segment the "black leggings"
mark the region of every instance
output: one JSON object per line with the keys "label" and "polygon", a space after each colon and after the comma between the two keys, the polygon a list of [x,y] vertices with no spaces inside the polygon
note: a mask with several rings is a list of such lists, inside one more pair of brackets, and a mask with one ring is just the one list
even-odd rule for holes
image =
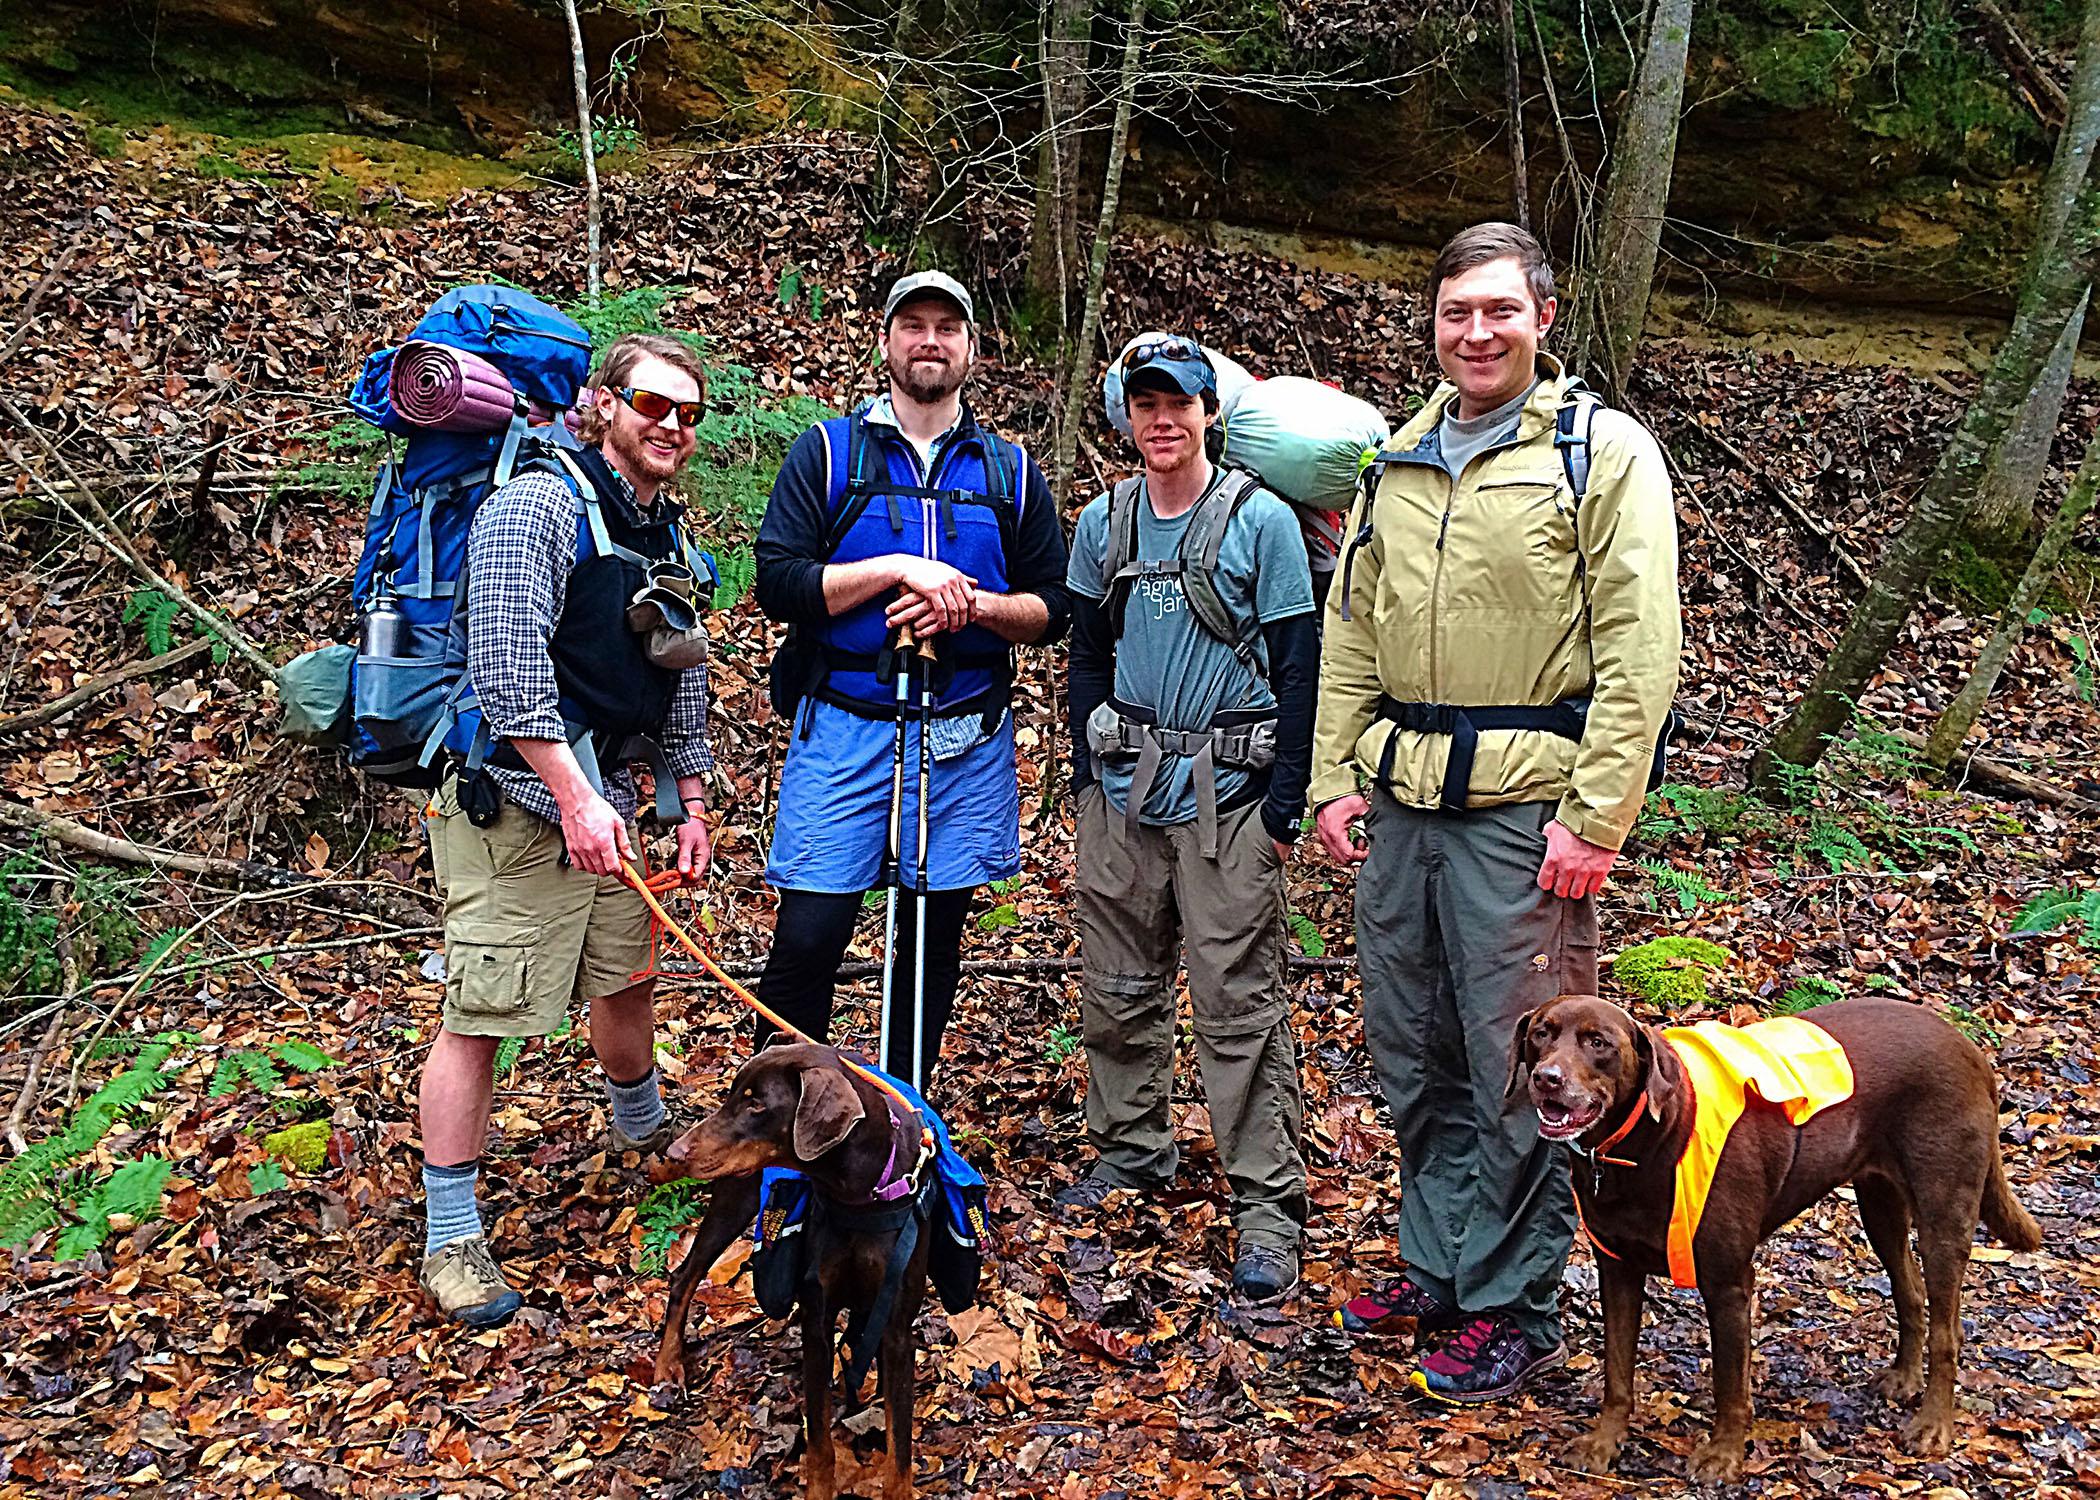
{"label": "black leggings", "polygon": [[[828,1041],[838,970],[862,910],[863,896],[782,889],[774,938],[758,988],[759,999],[788,1022],[812,1037]],[[960,938],[974,888],[929,891],[926,899],[927,941],[924,1035],[925,1073],[932,1076],[960,980]],[[915,904],[910,892],[898,893],[897,942],[890,1036],[892,1071],[901,1079],[911,1072]],[[774,1028],[762,1019],[757,1024],[756,1045],[763,1047],[774,1034]],[[926,1078],[909,1080],[924,1093]]]}

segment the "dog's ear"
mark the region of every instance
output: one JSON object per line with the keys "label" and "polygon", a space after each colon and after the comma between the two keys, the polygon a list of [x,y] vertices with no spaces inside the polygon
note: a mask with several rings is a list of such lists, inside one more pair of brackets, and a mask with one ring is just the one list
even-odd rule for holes
{"label": "dog's ear", "polygon": [[1528,1052],[1528,1034],[1533,1019],[1546,1007],[1539,1007],[1525,1013],[1518,1019],[1513,1032],[1511,1044],[1510,1067],[1505,1092],[1505,1103],[1515,1099],[1530,1071]]}
{"label": "dog's ear", "polygon": [[1643,1089],[1648,1112],[1653,1120],[1661,1122],[1667,1102],[1678,1092],[1680,1063],[1667,1043],[1660,1041],[1656,1028],[1636,1021],[1633,1026],[1635,1047],[1645,1078]]}
{"label": "dog's ear", "polygon": [[838,1068],[812,1066],[801,1070],[799,1100],[793,1124],[793,1148],[798,1160],[812,1162],[840,1144],[865,1114],[865,1107],[849,1077]]}

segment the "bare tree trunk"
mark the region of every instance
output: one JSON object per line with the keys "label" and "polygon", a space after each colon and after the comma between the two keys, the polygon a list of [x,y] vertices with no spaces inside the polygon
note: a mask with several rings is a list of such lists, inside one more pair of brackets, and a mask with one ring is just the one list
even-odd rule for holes
{"label": "bare tree trunk", "polygon": [[1771,785],[1777,762],[1812,767],[1822,758],[1831,737],[1848,723],[1855,703],[1879,669],[1965,514],[1993,450],[2004,439],[2072,316],[2087,296],[2100,232],[2100,188],[2090,181],[2077,188],[2067,227],[2050,258],[2031,267],[2012,326],[1982,384],[1901,531],[1890,542],[1870,586],[1855,607],[1844,632],[1796,708],[1751,763],[1751,783],[1761,789]]}
{"label": "bare tree trunk", "polygon": [[916,22],[918,0],[900,0],[894,15],[889,40],[889,56],[883,60],[877,132],[878,146],[876,196],[877,217],[887,215],[894,203],[896,192],[897,141],[900,133],[897,115],[900,108],[902,73],[910,54],[907,49],[908,38]]}
{"label": "bare tree trunk", "polygon": [[1090,0],[1048,0],[1041,39],[1043,114],[1037,157],[1034,212],[1028,273],[1029,302],[1048,333],[1062,336],[1067,328],[1072,271],[1078,262],[1078,172],[1080,137],[1076,124],[1085,109],[1091,16]]}
{"label": "bare tree trunk", "polygon": [[[2048,464],[2084,321],[2084,308],[2070,322],[2007,439],[1996,449],[1977,492],[1967,531],[1981,544],[1996,552],[2023,540],[2033,521],[2035,495]],[[2100,7],[2089,7],[2082,19],[2071,92],[2061,100],[2063,124],[2041,194],[2031,266],[2049,252],[2063,232],[2071,198],[2086,175],[2100,132]],[[1993,8],[1978,7],[1988,20],[1997,15]]]}
{"label": "bare tree trunk", "polygon": [[1956,754],[1994,688],[2007,659],[2028,628],[2028,617],[2045,589],[2059,559],[2086,514],[2092,509],[2100,480],[2100,436],[2089,442],[2079,469],[2064,502],[2046,530],[1980,654],[1969,680],[1941,714],[1925,745],[1924,760],[1943,771]]}
{"label": "bare tree trunk", "polygon": [[1529,231],[1531,227],[1527,156],[1522,113],[1522,83],[1513,0],[1497,0],[1503,41],[1506,100],[1505,118],[1511,163],[1515,223]]}
{"label": "bare tree trunk", "polygon": [[1094,367],[1093,348],[1098,335],[1106,267],[1116,225],[1134,96],[1138,78],[1146,0],[1130,0],[1099,215],[1090,256],[1079,334],[1069,347],[1065,397],[1057,434],[1053,472],[1054,496],[1063,505],[1077,448],[1080,426]]}
{"label": "bare tree trunk", "polygon": [[1583,277],[1570,360],[1579,371],[1592,372],[1608,390],[1621,391],[1633,367],[1645,322],[1673,169],[1694,0],[1656,0],[1638,76],[1615,140],[1595,256]]}
{"label": "bare tree trunk", "polygon": [[596,164],[585,49],[575,0],[562,0],[570,37],[573,86],[577,111],[579,140],[587,198],[587,295],[595,303],[602,296],[602,200]]}

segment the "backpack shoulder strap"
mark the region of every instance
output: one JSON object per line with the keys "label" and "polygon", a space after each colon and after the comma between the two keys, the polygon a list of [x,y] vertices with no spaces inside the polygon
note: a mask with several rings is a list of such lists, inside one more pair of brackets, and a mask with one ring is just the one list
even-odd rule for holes
{"label": "backpack shoulder strap", "polygon": [[1554,445],[1560,454],[1574,501],[1578,511],[1584,497],[1590,470],[1592,428],[1596,412],[1602,403],[1597,396],[1576,382],[1570,384],[1556,412]]}
{"label": "backpack shoulder strap", "polygon": [[869,440],[860,413],[850,413],[842,418],[828,419],[824,424],[827,446],[827,491],[825,499],[828,523],[822,546],[822,558],[827,560],[835,554],[869,500],[866,490],[871,465],[886,467],[886,459]]}
{"label": "backpack shoulder strap", "polygon": [[1231,647],[1249,669],[1260,677],[1260,663],[1251,646],[1255,622],[1235,620],[1215,582],[1215,575],[1222,544],[1234,518],[1249,498],[1264,488],[1258,476],[1238,466],[1227,466],[1219,483],[1200,501],[1183,536],[1181,551],[1183,592],[1199,624],[1211,635]]}
{"label": "backpack shoulder strap", "polygon": [[1124,606],[1137,570],[1137,508],[1142,492],[1142,478],[1132,477],[1116,482],[1109,494],[1105,544],[1102,565],[1102,583],[1114,633],[1121,638]]}

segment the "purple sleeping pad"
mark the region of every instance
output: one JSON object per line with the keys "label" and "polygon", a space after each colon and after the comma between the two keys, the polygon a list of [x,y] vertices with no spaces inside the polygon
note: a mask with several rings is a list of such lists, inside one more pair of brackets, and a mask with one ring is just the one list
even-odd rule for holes
{"label": "purple sleeping pad", "polygon": [[484,432],[501,429],[508,424],[516,407],[516,393],[509,379],[493,365],[475,354],[430,342],[412,340],[401,346],[392,366],[389,401],[401,418],[417,426],[454,433]]}

